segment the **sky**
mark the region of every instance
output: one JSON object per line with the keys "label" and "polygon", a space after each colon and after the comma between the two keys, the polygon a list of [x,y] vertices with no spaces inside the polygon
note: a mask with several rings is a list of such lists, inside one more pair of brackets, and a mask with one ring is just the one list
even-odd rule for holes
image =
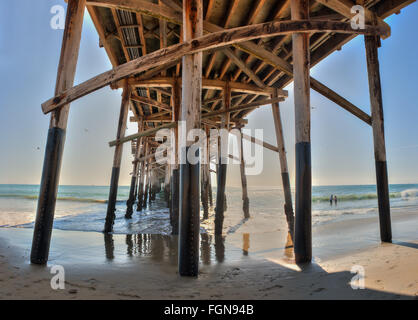
{"label": "sky", "polygon": [[[0,2],[0,142],[0,184],[39,184],[50,116],[42,113],[40,104],[53,96],[63,31],[51,29],[50,22],[53,16],[50,11],[54,5],[67,6],[63,0],[17,0]],[[382,84],[389,183],[418,183],[418,86],[417,82],[418,66],[417,60],[418,46],[414,32],[418,27],[418,3],[413,3],[400,13],[385,20],[392,26],[392,37],[382,41],[382,46],[379,50]],[[375,184],[374,154],[371,127],[311,89],[311,113],[312,171],[313,185]],[[107,87],[76,101],[71,104],[60,183],[68,185],[109,185],[114,150],[108,146],[108,142],[115,139],[120,106],[121,92]],[[363,37],[359,36],[312,68],[311,75],[365,111],[370,114],[366,61]],[[99,48],[99,39],[89,15],[86,11],[75,82],[77,84],[110,69],[111,65],[103,48]],[[292,186],[294,179],[294,117],[292,85],[288,85],[289,97],[280,104],[291,182]],[[247,177],[249,186],[281,186],[280,166],[277,154],[265,149],[263,171],[260,175]],[[263,106],[249,115],[248,129],[264,129],[264,141],[276,144],[271,106]],[[119,185],[126,185],[130,183],[131,162],[130,145],[125,144]],[[231,164],[228,169],[227,185],[240,186],[239,166]],[[129,122],[127,134],[136,133],[137,125]]]}

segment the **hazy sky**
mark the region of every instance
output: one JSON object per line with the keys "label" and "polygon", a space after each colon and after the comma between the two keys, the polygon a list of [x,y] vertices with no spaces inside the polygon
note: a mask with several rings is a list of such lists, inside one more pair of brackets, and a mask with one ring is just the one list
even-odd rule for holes
{"label": "hazy sky", "polygon": [[[53,96],[63,30],[54,30],[50,28],[51,6],[58,4],[65,6],[64,0],[16,0],[0,2],[0,148],[0,183],[39,184],[49,120],[41,111],[41,103]],[[418,43],[415,39],[414,30],[418,30],[418,6],[415,2],[397,15],[386,20],[392,26],[392,37],[381,42],[383,47],[379,50],[382,80],[389,183],[418,183],[418,97],[417,82],[418,66],[416,59],[418,52]],[[375,184],[374,159],[371,127],[312,90],[312,164],[314,185],[343,184]],[[71,107],[60,184],[109,185],[114,150],[108,147],[108,141],[114,140],[119,112],[121,93],[107,87],[74,102]],[[364,43],[363,37],[359,36],[312,69],[312,75],[365,111],[370,114]],[[86,12],[79,59],[75,83],[79,83],[111,68],[104,49],[99,48],[99,39],[89,16]],[[294,119],[292,86],[288,86],[289,98],[281,104],[281,108],[292,186],[294,175]],[[249,186],[271,185],[281,186],[280,169],[277,154],[267,150],[264,153],[264,170],[261,175],[248,177]],[[265,106],[249,115],[249,128],[264,128],[264,140],[276,144],[270,106]],[[129,185],[132,157],[127,143],[124,150],[120,185]],[[238,166],[230,166],[227,184],[240,185]],[[128,134],[136,131],[136,125],[129,123]]]}

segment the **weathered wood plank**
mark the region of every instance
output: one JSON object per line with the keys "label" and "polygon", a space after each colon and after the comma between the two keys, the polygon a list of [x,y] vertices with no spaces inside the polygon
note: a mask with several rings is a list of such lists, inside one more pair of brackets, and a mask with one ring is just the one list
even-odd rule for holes
{"label": "weathered wood plank", "polygon": [[[345,17],[350,19],[355,15],[351,13],[351,8],[356,4],[349,0],[318,0],[316,1],[332,9]],[[378,17],[377,22],[379,26],[387,30],[386,34],[382,34],[382,38],[385,39],[390,36],[391,30],[390,26]],[[370,10],[364,7],[363,6],[366,21],[370,21],[374,18],[374,13]]]}
{"label": "weathered wood plank", "polygon": [[277,21],[254,25],[230,29],[224,31],[213,33],[188,41],[159,50],[136,59],[114,68],[65,91],[42,104],[43,113],[47,113],[112,83],[135,74],[145,71],[183,56],[187,54],[193,54],[201,52],[205,50],[224,47],[238,43],[265,37],[270,37],[298,32],[302,32],[308,34],[312,32],[335,32],[374,35],[387,32],[380,27],[368,26],[361,30],[353,30],[349,23],[329,21],[318,21],[301,20],[297,21]]}
{"label": "weathered wood plank", "polygon": [[210,118],[215,116],[222,115],[226,113],[230,113],[244,110],[249,109],[251,109],[270,104],[276,102],[284,101],[284,98],[275,98],[271,99],[266,99],[246,104],[243,104],[236,107],[230,108],[227,111],[226,109],[214,111],[207,113],[202,114],[202,118]]}
{"label": "weathered wood plank", "polygon": [[131,100],[133,100],[142,103],[152,106],[154,106],[163,110],[170,112],[172,111],[170,106],[150,98],[140,96],[136,95],[131,95]]}
{"label": "weathered wood plank", "polygon": [[[129,84],[136,87],[173,87],[173,79],[168,77],[153,77],[155,78],[145,80],[136,78],[129,78]],[[273,88],[261,87],[255,85],[238,82],[232,82],[231,80],[230,85],[232,92],[238,92],[252,94],[256,94],[268,96],[272,94]],[[221,80],[217,79],[210,79],[202,78],[202,88],[205,89],[223,90],[225,86],[226,81]],[[114,88],[120,88],[122,85],[122,81],[119,81],[111,86]],[[278,94],[281,96],[287,97],[287,91],[280,89]]]}

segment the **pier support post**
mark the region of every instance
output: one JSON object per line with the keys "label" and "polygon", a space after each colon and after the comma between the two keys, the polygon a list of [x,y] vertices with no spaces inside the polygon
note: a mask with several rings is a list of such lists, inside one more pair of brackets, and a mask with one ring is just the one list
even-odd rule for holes
{"label": "pier support post", "polygon": [[[40,189],[31,252],[31,263],[38,264],[45,264],[48,259],[58,187],[62,158],[64,147],[68,115],[70,105],[66,105],[52,112],[46,145]],[[69,0],[67,8],[66,19],[56,83],[55,95],[57,95],[73,86],[78,56],[81,37],[83,20],[86,0]]]}
{"label": "pier support post", "polygon": [[[105,234],[113,231],[113,226],[115,218],[115,214],[120,170],[123,148],[123,143],[115,145],[115,147],[113,163],[109,195],[106,219],[104,230]],[[125,136],[130,100],[130,88],[126,79],[124,85],[118,125],[117,134],[117,141]]]}
{"label": "pier support post", "polygon": [[151,169],[150,160],[152,159],[147,159],[149,160],[145,160],[148,162],[145,169],[145,176],[146,178],[144,195],[143,200],[143,209],[146,209],[148,204],[149,191],[150,181],[150,173]]}
{"label": "pier support post", "polygon": [[380,231],[381,241],[386,242],[391,242],[392,238],[390,209],[390,204],[387,169],[386,154],[384,131],[384,121],[380,74],[378,56],[378,48],[380,39],[375,36],[365,36],[365,43],[367,64],[369,87],[371,107],[372,126],[373,132],[374,148],[376,172],[378,202]]}
{"label": "pier support post", "polygon": [[[294,247],[296,263],[304,263],[311,262],[312,256],[311,203],[311,183],[312,185],[311,168],[310,118],[310,65],[309,34],[305,33],[294,33],[292,36],[293,56],[294,90],[295,116],[296,142],[296,201],[295,232]],[[309,19],[309,0],[291,0],[291,20]]]}
{"label": "pier support post", "polygon": [[[208,219],[209,215],[209,181],[210,177],[209,166],[209,155],[208,148],[206,148],[206,151],[203,156],[204,156],[204,162],[201,166],[201,172],[202,176],[201,181],[201,198],[203,210],[203,219]],[[206,127],[206,137],[207,145],[209,145],[209,141],[208,130]]]}
{"label": "pier support post", "polygon": [[[137,207],[138,212],[143,209],[144,195],[144,191],[145,171],[145,162],[143,159],[140,164],[140,173],[138,185]],[[144,147],[144,151],[141,154],[141,156],[145,156],[144,157],[148,155],[148,144],[145,139],[143,142]]]}
{"label": "pier support post", "polygon": [[[275,128],[277,144],[279,156],[281,171],[283,189],[285,202],[284,209],[288,225],[288,230],[293,242],[294,236],[294,214],[293,209],[289,175],[288,168],[285,145],[279,103],[272,103],[272,110]],[[277,90],[275,90],[271,98],[278,98]]]}
{"label": "pier support post", "polygon": [[133,165],[133,170],[131,180],[130,189],[128,199],[126,205],[127,203],[127,207],[125,217],[127,219],[131,219],[132,217],[133,211],[133,207],[135,200],[135,194],[137,175],[137,161],[135,161]]}
{"label": "pier support post", "polygon": [[242,192],[243,207],[244,217],[246,219],[250,218],[249,207],[249,201],[247,187],[247,178],[245,172],[245,161],[244,157],[243,140],[241,129],[239,129],[240,133],[240,172],[241,176]]}
{"label": "pier support post", "polygon": [[[135,202],[136,197],[137,183],[138,179],[139,167],[140,165],[138,160],[140,156],[141,151],[141,147],[142,137],[137,139],[137,141],[136,146],[137,144],[136,151],[134,157],[133,169],[130,188],[129,197],[127,201],[127,210],[125,216],[126,219],[130,219],[132,218],[133,210],[133,206]],[[141,126],[142,125],[138,124],[138,132],[142,131],[141,130]]]}
{"label": "pier support post", "polygon": [[213,200],[212,185],[211,180],[212,182],[212,177],[210,169],[210,157],[209,155],[208,164],[208,169],[207,167],[208,173],[208,198],[210,207],[213,207]]}
{"label": "pier support post", "polygon": [[[171,167],[169,163],[167,163],[165,167],[164,187],[164,197],[166,202],[167,208],[170,208],[170,189],[171,171]],[[169,155],[168,158],[170,157]]]}
{"label": "pier support post", "polygon": [[[198,276],[199,252],[200,216],[199,185],[200,165],[198,160],[195,164],[191,163],[187,156],[190,146],[195,141],[186,141],[186,147],[182,146],[180,151],[181,155],[180,170],[180,210],[179,265],[179,274],[182,276]],[[186,137],[190,130],[200,128],[201,99],[202,81],[202,52],[197,54],[187,55],[183,57],[182,66],[182,87],[181,120],[185,122],[185,131],[182,136]],[[189,41],[194,38],[203,36],[203,0],[183,0],[183,37],[184,41]],[[198,156],[198,150],[195,155]]]}
{"label": "pier support post", "polygon": [[[228,154],[228,136],[222,136],[225,135],[225,130],[223,130],[220,137],[219,141],[219,162],[217,168],[217,193],[216,197],[215,220],[215,235],[222,235],[224,216],[224,212],[226,209],[226,197],[225,193],[226,181],[227,170]],[[224,107],[227,111],[230,107],[231,95],[231,91],[228,80],[224,89]],[[225,113],[222,118],[222,123],[220,128],[229,130],[229,113]]]}
{"label": "pier support post", "polygon": [[[173,129],[174,140],[172,149],[174,153],[173,161],[174,160],[172,173],[171,186],[171,209],[172,235],[179,235],[179,187],[180,183],[179,180],[178,146],[179,148],[178,137],[178,126]],[[173,121],[178,121],[180,116],[181,98],[181,87],[178,79],[175,79],[173,87],[172,95],[173,103],[173,108],[172,117]]]}

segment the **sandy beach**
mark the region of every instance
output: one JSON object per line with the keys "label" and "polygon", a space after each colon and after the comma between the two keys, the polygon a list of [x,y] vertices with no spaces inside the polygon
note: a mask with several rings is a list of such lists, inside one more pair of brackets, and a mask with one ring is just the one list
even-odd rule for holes
{"label": "sandy beach", "polygon": [[[0,299],[202,299],[418,299],[418,269],[411,267],[418,265],[418,212],[416,207],[408,209],[403,208],[392,212],[394,237],[392,244],[380,244],[377,217],[359,218],[319,225],[313,228],[313,249],[314,261],[311,265],[301,266],[294,264],[291,249],[286,249],[286,236],[279,230],[275,232],[246,232],[244,227],[241,231],[219,238],[202,234],[200,253],[200,272],[198,278],[180,278],[177,272],[177,238],[163,235],[104,235],[100,233],[53,230],[49,265],[44,267],[30,265],[29,260],[32,230],[23,228],[0,228]],[[52,290],[50,284],[52,276],[49,269],[54,265],[62,265],[65,269],[65,290]],[[353,266],[362,266],[365,272],[365,289],[353,290],[350,283],[355,274],[351,273]]]}

